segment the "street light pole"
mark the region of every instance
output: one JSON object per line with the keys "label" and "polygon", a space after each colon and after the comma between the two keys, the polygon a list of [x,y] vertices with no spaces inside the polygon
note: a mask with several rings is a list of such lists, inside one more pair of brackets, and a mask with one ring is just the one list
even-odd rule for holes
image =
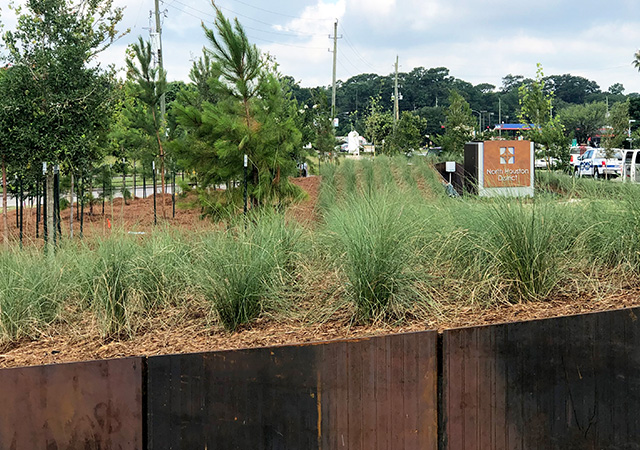
{"label": "street light pole", "polygon": [[480,111],[472,110],[472,113],[478,114],[478,127],[481,132],[481,123],[480,119],[481,113]]}

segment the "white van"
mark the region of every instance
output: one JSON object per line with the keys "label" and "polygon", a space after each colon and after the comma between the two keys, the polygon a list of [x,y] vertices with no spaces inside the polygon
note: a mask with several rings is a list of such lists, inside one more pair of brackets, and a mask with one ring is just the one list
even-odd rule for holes
{"label": "white van", "polygon": [[631,149],[629,150],[624,150],[622,162],[622,181],[625,182],[640,183],[640,150],[636,149]]}

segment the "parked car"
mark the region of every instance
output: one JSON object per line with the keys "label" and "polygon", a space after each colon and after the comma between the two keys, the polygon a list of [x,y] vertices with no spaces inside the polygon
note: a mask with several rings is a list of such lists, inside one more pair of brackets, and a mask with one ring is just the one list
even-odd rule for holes
{"label": "parked car", "polygon": [[616,177],[621,175],[622,165],[622,152],[616,149],[613,158],[606,158],[604,149],[596,148],[591,148],[577,158],[578,165],[574,168],[574,174],[576,177],[591,176],[596,179],[602,177]]}
{"label": "parked car", "polygon": [[539,158],[534,160],[534,167],[537,169],[546,169],[548,165],[548,162],[553,170],[559,162],[560,161],[555,158],[551,157],[549,161],[545,158]]}
{"label": "parked car", "polygon": [[590,147],[584,146],[572,146],[574,147],[570,147],[570,157],[569,164],[574,168],[578,166],[579,165],[578,158],[580,156],[586,152],[589,148]]}

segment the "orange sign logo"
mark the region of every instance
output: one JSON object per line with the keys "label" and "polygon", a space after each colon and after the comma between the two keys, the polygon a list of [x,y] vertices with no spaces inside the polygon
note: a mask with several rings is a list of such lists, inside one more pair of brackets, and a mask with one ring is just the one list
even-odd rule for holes
{"label": "orange sign logo", "polygon": [[533,169],[531,166],[530,145],[530,141],[486,141],[484,144],[484,157],[483,161],[484,175],[484,188],[509,187],[529,187],[531,184],[531,174]]}

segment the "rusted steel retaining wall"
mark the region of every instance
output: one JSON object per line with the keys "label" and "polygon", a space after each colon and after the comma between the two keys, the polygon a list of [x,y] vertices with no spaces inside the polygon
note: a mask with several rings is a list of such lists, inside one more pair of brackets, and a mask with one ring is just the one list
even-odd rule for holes
{"label": "rusted steel retaining wall", "polygon": [[142,358],[128,358],[124,359],[8,369],[0,370],[0,450],[89,450],[128,449],[135,450],[143,448],[142,411]]}
{"label": "rusted steel retaining wall", "polygon": [[424,332],[341,342],[198,354],[161,356],[148,358],[148,411],[149,449],[189,449],[193,448],[226,449],[332,449],[336,448],[365,449],[437,449],[437,425],[436,332]]}
{"label": "rusted steel retaining wall", "polygon": [[445,331],[440,337],[433,331],[334,342],[231,351],[138,358],[0,370],[0,450],[63,449],[289,449],[399,449],[462,450],[483,449],[640,449],[640,308],[560,318]]}
{"label": "rusted steel retaining wall", "polygon": [[630,309],[551,319],[445,331],[443,337],[443,397],[442,423],[444,431],[442,448],[461,450],[484,449],[640,449],[640,323],[638,319],[640,308]]}

